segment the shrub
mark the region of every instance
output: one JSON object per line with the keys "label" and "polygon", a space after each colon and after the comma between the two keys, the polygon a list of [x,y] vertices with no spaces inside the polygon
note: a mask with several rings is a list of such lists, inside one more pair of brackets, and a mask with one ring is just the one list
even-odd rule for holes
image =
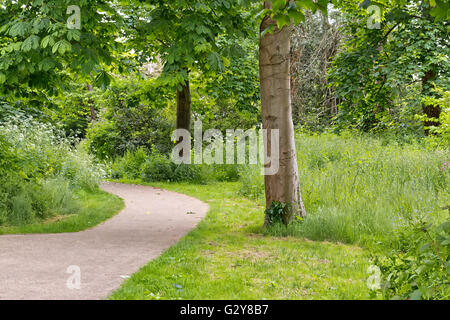
{"label": "shrub", "polygon": [[65,138],[60,132],[50,125],[41,123],[31,118],[18,118],[14,116],[3,122],[0,126],[0,225],[21,225],[63,214],[75,214],[79,212],[80,206],[75,195],[78,190],[96,188],[100,180],[104,175],[104,169],[99,165],[94,163],[93,158],[86,153],[82,147],[74,148],[75,140]]}
{"label": "shrub", "polygon": [[33,205],[32,201],[27,193],[19,193],[11,198],[11,202],[10,213],[8,217],[8,221],[13,225],[21,225],[31,223],[33,222],[35,217],[35,213],[32,207]]}
{"label": "shrub", "polygon": [[284,223],[283,222],[283,216],[285,213],[287,204],[276,201],[272,202],[271,206],[265,210],[265,214],[268,220],[268,221],[271,225]]}
{"label": "shrub", "polygon": [[215,180],[220,181],[218,182],[230,181],[228,182],[234,181],[238,181],[240,177],[240,174],[241,166],[230,164],[217,164],[213,165],[214,176]]}
{"label": "shrub", "polygon": [[97,188],[99,183],[106,175],[105,166],[96,162],[95,156],[90,155],[83,147],[79,146],[77,148],[69,150],[66,155],[66,158],[60,170],[56,175],[60,175],[68,180],[75,187],[84,189],[93,190]]}
{"label": "shrub", "polygon": [[14,150],[13,150],[11,145],[7,140],[5,135],[0,132],[0,176],[8,172],[16,171],[17,169],[17,164],[19,160],[16,154],[14,154]]}
{"label": "shrub", "polygon": [[145,164],[142,169],[142,173],[141,178],[145,181],[151,182],[158,181],[174,181],[174,172],[176,168],[176,165],[172,163],[168,157],[159,153],[155,153],[150,157],[147,160]]}
{"label": "shrub", "polygon": [[87,145],[90,151],[101,159],[112,159],[123,156],[129,151],[133,151],[142,148],[149,152],[154,149],[162,153],[167,153],[172,149],[171,136],[174,121],[168,120],[165,113],[169,104],[168,89],[157,85],[154,80],[139,81],[135,80],[124,80],[116,82],[98,101],[98,107],[101,111],[99,115],[99,121],[91,123],[87,131]]}
{"label": "shrub", "polygon": [[111,163],[111,178],[116,179],[140,179],[146,182],[189,182],[199,184],[204,184],[213,181],[238,181],[240,174],[238,166],[228,165],[183,164],[179,165],[173,163],[169,156],[161,153],[154,149],[149,153],[143,148],[139,148],[134,151],[128,151],[123,157],[117,158]]}
{"label": "shrub", "polygon": [[375,262],[379,267],[382,273],[382,282],[381,291],[385,299],[441,299],[445,300],[450,298],[450,285],[449,281],[450,269],[450,222],[448,221],[436,227],[429,223],[426,218],[420,216],[404,220],[403,223],[396,232],[397,240],[391,244],[392,248],[388,255],[375,256]]}
{"label": "shrub", "polygon": [[62,133],[55,129],[52,125],[38,122],[31,118],[24,119],[12,118],[0,126],[0,135],[4,137],[6,143],[12,147],[16,158],[17,166],[26,179],[37,181],[46,177],[61,176],[67,178],[75,187],[85,187],[94,188],[103,176],[104,171],[101,165],[94,163],[94,158],[88,154],[83,148],[75,148],[71,146],[78,144],[76,140],[66,138]]}

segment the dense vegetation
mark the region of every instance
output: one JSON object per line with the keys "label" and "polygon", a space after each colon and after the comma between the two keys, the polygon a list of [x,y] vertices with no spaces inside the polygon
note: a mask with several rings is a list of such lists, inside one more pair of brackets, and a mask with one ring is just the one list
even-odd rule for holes
{"label": "dense vegetation", "polygon": [[[0,1],[0,233],[81,231],[110,217],[120,209],[122,202],[97,190],[103,179],[152,184],[190,194],[212,203],[212,211],[198,229],[131,279],[112,298],[328,298],[449,299],[450,242],[449,189],[450,184],[449,5],[446,1],[330,1],[294,1],[274,0],[264,7],[252,0],[190,1],[156,1],[144,4],[139,1],[80,1],[82,25],[68,28],[66,10],[72,1]],[[283,201],[267,203],[268,189],[260,165],[176,165],[171,159],[173,129],[190,129],[195,120],[202,120],[203,129],[258,129],[271,123],[271,100],[281,91],[293,112],[285,116],[295,127],[296,165],[302,200],[306,209],[286,224],[289,208]],[[261,40],[290,30],[289,59],[283,59],[286,86],[268,94],[264,82],[260,50],[270,51]],[[379,27],[369,28],[370,4],[380,7]],[[372,265],[370,273],[382,281],[366,288],[367,266]],[[295,274],[291,265],[306,265]],[[212,279],[201,278],[207,272]]]}
{"label": "dense vegetation", "polygon": [[49,124],[40,122],[30,117],[21,117],[17,116],[4,119],[0,125],[0,142],[0,233],[61,232],[78,231],[92,227],[115,214],[122,206],[122,202],[115,197],[98,190],[98,184],[106,175],[105,167],[99,163],[80,146],[76,146],[77,141],[63,136],[62,132]]}

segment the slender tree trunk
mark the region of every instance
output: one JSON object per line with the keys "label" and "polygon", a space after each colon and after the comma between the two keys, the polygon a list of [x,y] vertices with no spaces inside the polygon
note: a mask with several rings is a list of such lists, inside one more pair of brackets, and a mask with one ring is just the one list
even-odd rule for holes
{"label": "slender tree trunk", "polygon": [[[272,144],[279,143],[279,171],[274,175],[265,175],[265,183],[266,205],[268,209],[274,202],[287,203],[283,218],[285,224],[290,223],[295,216],[305,216],[306,212],[301,197],[299,184],[298,171],[292,114],[290,82],[290,27],[285,27],[280,31],[276,26],[273,34],[266,33],[260,40],[260,55],[259,59],[260,67],[261,97],[263,124],[263,128],[267,130],[267,150],[271,150]],[[266,16],[261,25],[261,32],[267,28],[272,22],[270,18]],[[279,141],[271,141],[271,130],[279,129]],[[266,2],[264,6],[269,7],[270,2]],[[265,226],[269,223],[266,216]]]}
{"label": "slender tree trunk", "polygon": [[[180,83],[177,92],[177,118],[176,129],[184,129],[190,131],[191,123],[191,99],[189,79],[184,82],[186,83]],[[177,144],[183,141],[183,139],[181,136],[178,142],[177,140]],[[183,150],[181,150],[180,155],[182,158],[183,154]]]}
{"label": "slender tree trunk", "polygon": [[[430,70],[425,75],[422,79],[422,93],[426,95],[430,95],[431,88],[430,87],[430,82],[436,79],[436,75],[434,71]],[[440,119],[441,110],[440,106],[432,105],[425,105],[425,103],[422,107],[424,114],[429,118]],[[424,120],[424,127],[435,126],[440,126],[440,122],[435,120]],[[425,134],[429,136],[429,129],[425,128]]]}
{"label": "slender tree trunk", "polygon": [[[95,109],[94,102],[91,98],[88,102],[90,110],[90,121],[92,122],[97,120],[97,114]],[[87,87],[87,89],[90,93],[93,89],[93,88],[92,84],[88,84]]]}
{"label": "slender tree trunk", "polygon": [[183,129],[190,130],[191,122],[191,98],[189,81],[188,80],[183,84],[179,84],[179,87],[177,91],[177,129]]}

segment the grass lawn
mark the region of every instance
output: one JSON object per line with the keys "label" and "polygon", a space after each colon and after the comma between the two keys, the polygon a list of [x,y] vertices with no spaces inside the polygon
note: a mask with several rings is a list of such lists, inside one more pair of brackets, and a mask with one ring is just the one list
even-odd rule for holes
{"label": "grass lawn", "polygon": [[263,208],[254,201],[238,196],[240,183],[219,183],[211,185],[200,185],[153,183],[149,185],[191,195],[210,204],[210,212],[199,226],[161,256],[144,267],[125,282],[121,288],[111,295],[110,299],[365,299],[369,298],[369,292],[366,286],[366,271],[369,264],[368,253],[356,246],[325,242],[315,242],[294,237],[284,238],[263,235],[262,226],[264,217]]}
{"label": "grass lawn", "polygon": [[124,205],[123,201],[119,197],[109,194],[99,189],[95,191],[78,191],[76,195],[81,205],[81,210],[78,214],[68,215],[61,215],[46,221],[27,225],[10,227],[6,226],[0,227],[0,234],[21,234],[44,233],[61,233],[82,231],[93,227],[112,217],[123,209]]}

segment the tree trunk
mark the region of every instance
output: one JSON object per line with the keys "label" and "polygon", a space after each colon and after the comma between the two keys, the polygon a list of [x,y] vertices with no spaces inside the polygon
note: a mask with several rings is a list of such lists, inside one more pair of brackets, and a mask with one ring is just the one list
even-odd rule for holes
{"label": "tree trunk", "polygon": [[[266,33],[260,40],[260,54],[259,58],[260,68],[261,95],[263,126],[267,131],[267,150],[271,150],[272,144],[277,143],[279,147],[279,172],[273,175],[265,175],[266,208],[270,208],[273,202],[287,203],[283,217],[283,222],[288,225],[295,216],[305,216],[306,212],[301,197],[299,184],[298,171],[292,114],[290,82],[290,27],[285,27],[280,31],[276,26],[273,34]],[[267,16],[261,23],[261,32],[265,30],[273,21]],[[271,130],[279,130],[279,141],[271,141]],[[268,216],[266,218],[265,225],[269,224]],[[266,9],[271,2],[265,2]]]}
{"label": "tree trunk", "polygon": [[[436,75],[434,71],[430,70],[425,75],[422,79],[422,93],[425,95],[431,95],[431,87],[430,82],[436,79]],[[425,103],[422,107],[424,113],[429,119],[433,118],[434,119],[440,119],[441,110],[440,106],[430,105],[425,105]],[[439,120],[424,120],[425,131],[425,135],[429,135],[429,130],[425,127],[434,126],[440,126]]]}
{"label": "tree trunk", "polygon": [[[91,98],[88,102],[90,110],[90,121],[93,122],[97,120],[97,114],[95,109],[94,102]],[[90,84],[87,85],[87,89],[90,93],[93,89],[93,86]]]}
{"label": "tree trunk", "polygon": [[[176,129],[184,129],[190,131],[191,123],[191,98],[189,80],[186,80],[185,83],[180,83],[177,92],[177,118]],[[180,137],[180,138],[177,142],[177,144],[182,142],[184,138]],[[183,154],[183,150],[181,150],[180,155],[182,158]]]}

